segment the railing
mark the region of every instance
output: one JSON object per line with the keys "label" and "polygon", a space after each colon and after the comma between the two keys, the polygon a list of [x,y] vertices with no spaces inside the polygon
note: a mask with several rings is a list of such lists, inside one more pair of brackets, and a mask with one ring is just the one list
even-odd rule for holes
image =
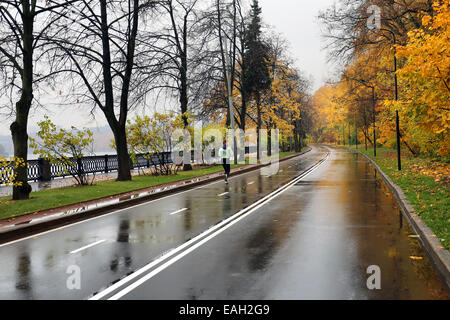
{"label": "railing", "polygon": [[[82,170],[85,174],[104,173],[114,172],[118,170],[118,155],[105,155],[103,156],[94,156],[84,157],[78,161],[75,159],[71,158],[70,161],[73,165],[67,165],[52,163],[44,159],[32,160],[28,161],[27,173],[28,181],[49,181],[56,178],[63,178],[71,175],[70,172],[74,172],[78,169]],[[155,155],[148,159],[143,155],[138,155],[135,163],[132,163],[132,169],[136,169],[149,168],[160,165],[160,158],[162,158],[165,164],[172,164],[171,153],[167,152],[162,157]],[[9,172],[2,172],[5,170],[0,170],[0,185],[10,180],[10,179],[13,174],[13,169]],[[247,146],[244,153],[249,154],[249,148]],[[192,151],[191,159],[194,160],[194,151]],[[13,164],[10,164],[9,168],[12,168]]]}
{"label": "railing", "polygon": [[[81,169],[85,174],[104,173],[114,172],[118,170],[118,155],[106,155],[102,156],[91,156],[82,158],[78,161],[72,158],[69,160],[73,165],[67,165],[55,163],[51,163],[44,159],[32,160],[28,161],[27,171],[28,181],[49,181],[56,178],[63,178],[72,175],[69,173]],[[148,159],[142,155],[138,155],[136,163],[132,163],[132,169],[150,168],[160,164],[159,156],[155,155]],[[3,184],[7,181],[9,181],[13,174],[13,169],[9,172],[2,172],[6,170],[1,170],[0,175],[0,184]],[[172,163],[171,157],[171,153],[164,153],[162,158],[164,159],[165,163]],[[13,168],[13,164],[9,164],[9,168]]]}

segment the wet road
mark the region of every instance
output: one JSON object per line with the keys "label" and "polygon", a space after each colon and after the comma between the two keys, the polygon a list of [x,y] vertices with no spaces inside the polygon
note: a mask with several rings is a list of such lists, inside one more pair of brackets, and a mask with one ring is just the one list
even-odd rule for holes
{"label": "wet road", "polygon": [[[279,174],[269,177],[263,176],[257,171],[232,178],[229,185],[225,185],[222,181],[171,196],[142,205],[31,238],[5,245],[0,245],[0,299],[82,299],[87,298],[121,278],[145,265],[163,253],[175,248],[266,195],[285,183],[321,159],[325,153],[321,150],[315,149],[307,155],[281,163]],[[81,271],[81,290],[68,290],[66,284],[69,275],[65,272],[72,266],[78,266]],[[95,243],[99,244],[80,251],[78,250]]]}
{"label": "wet road", "polygon": [[[28,239],[1,246],[0,299],[86,299],[99,292],[95,298],[138,299],[449,299],[413,232],[400,215],[394,200],[387,189],[366,161],[346,151],[315,146],[310,153],[281,164],[278,174],[268,177],[258,171],[232,178],[228,187],[222,181],[145,204]],[[367,266],[376,265],[381,269],[381,290],[367,290]],[[66,283],[68,277],[67,268],[76,265],[81,272],[81,290],[68,290]],[[278,189],[325,158],[325,162],[287,189]],[[272,199],[269,195],[275,191],[278,195]],[[424,258],[414,261],[411,256]],[[235,216],[238,211],[244,215]]]}

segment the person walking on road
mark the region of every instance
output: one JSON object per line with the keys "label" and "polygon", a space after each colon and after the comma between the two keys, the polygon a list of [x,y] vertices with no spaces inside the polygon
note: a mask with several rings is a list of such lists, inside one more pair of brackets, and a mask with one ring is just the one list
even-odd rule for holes
{"label": "person walking on road", "polygon": [[229,147],[227,146],[227,142],[228,141],[224,140],[223,145],[219,152],[219,157],[222,158],[223,167],[225,172],[224,178],[226,183],[228,183],[228,178],[230,174],[231,168],[231,162],[234,157],[233,150]]}

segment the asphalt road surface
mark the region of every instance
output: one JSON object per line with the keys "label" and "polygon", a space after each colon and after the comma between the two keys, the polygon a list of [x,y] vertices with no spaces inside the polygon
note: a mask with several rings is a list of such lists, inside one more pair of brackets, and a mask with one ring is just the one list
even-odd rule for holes
{"label": "asphalt road surface", "polygon": [[[449,297],[414,233],[400,213],[395,201],[374,170],[365,159],[342,149],[318,146],[309,153],[282,163],[277,174],[268,176],[256,171],[231,178],[228,186],[221,181],[124,210],[0,246],[0,299],[306,299],[445,299]],[[379,266],[381,289],[369,290],[367,284],[369,266]]]}

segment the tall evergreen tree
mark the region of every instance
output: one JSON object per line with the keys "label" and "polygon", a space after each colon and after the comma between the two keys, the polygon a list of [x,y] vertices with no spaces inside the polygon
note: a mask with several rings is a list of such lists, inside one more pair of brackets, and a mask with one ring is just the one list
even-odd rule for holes
{"label": "tall evergreen tree", "polygon": [[253,0],[250,16],[251,19],[246,31],[245,44],[246,49],[244,55],[245,63],[244,77],[247,93],[254,96],[270,88],[271,82],[269,71],[269,55],[270,49],[268,45],[264,43],[262,39],[261,22],[261,15],[262,11],[257,0]]}
{"label": "tall evergreen tree", "polygon": [[262,121],[261,98],[262,93],[271,88],[271,79],[269,71],[269,56],[270,48],[262,39],[261,15],[262,11],[257,0],[253,0],[250,15],[250,22],[247,28],[245,38],[244,67],[244,87],[247,95],[255,99],[257,108],[257,121],[258,143],[258,159],[260,150],[259,141],[259,131],[262,127]]}

